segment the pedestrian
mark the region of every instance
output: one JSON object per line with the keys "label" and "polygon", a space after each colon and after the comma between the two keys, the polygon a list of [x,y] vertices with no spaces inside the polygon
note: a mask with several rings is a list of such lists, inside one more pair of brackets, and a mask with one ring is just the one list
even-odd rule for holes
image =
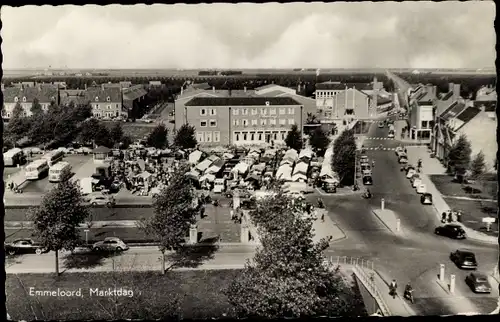
{"label": "pedestrian", "polygon": [[441,216],[441,221],[443,224],[446,223],[447,213],[445,212],[443,212]]}
{"label": "pedestrian", "polygon": [[322,222],[324,222],[325,217],[324,213],[322,213],[321,218]]}
{"label": "pedestrian", "polygon": [[461,218],[462,214],[461,211],[458,211],[457,214],[457,222],[461,222]]}
{"label": "pedestrian", "polygon": [[448,214],[448,223],[451,223],[453,220],[453,213],[450,211]]}
{"label": "pedestrian", "polygon": [[393,298],[394,300],[397,294],[397,283],[395,279],[394,278],[390,284],[389,289],[390,287],[390,293],[389,293]]}
{"label": "pedestrian", "polygon": [[404,150],[405,154],[407,153],[407,149],[406,146]]}

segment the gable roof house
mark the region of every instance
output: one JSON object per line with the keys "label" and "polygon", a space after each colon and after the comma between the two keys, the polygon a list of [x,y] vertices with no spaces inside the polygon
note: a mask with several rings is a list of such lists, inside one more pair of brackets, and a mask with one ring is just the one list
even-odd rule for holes
{"label": "gable roof house", "polygon": [[87,102],[91,105],[92,111],[93,116],[97,118],[112,118],[116,117],[121,116],[127,117],[126,112],[123,108],[123,100],[121,88],[116,86],[94,86],[92,87],[88,87],[85,93],[85,102]]}
{"label": "gable roof house", "polygon": [[27,87],[23,86],[10,87],[6,87],[3,89],[4,103],[1,116],[7,119],[11,117],[12,111],[18,102],[22,107],[24,116],[28,116],[31,115],[31,108],[34,100],[37,99],[43,110],[47,110],[51,103],[59,104],[59,90],[58,86],[51,85],[47,84],[47,86],[42,86],[40,85]]}
{"label": "gable roof house", "polygon": [[123,101],[123,114],[127,116],[125,117],[138,118],[144,114],[140,112],[141,107],[140,103],[146,95],[147,91],[143,87],[142,85],[135,85],[122,89]]}

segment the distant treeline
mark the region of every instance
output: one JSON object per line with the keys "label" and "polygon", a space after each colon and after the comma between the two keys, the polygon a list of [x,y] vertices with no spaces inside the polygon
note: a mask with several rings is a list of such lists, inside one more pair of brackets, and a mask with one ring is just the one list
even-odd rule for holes
{"label": "distant treeline", "polygon": [[200,76],[226,76],[243,75],[243,72],[241,71],[235,71],[231,70],[223,71],[209,70],[211,71],[199,71],[198,74]]}
{"label": "distant treeline", "polygon": [[[276,74],[262,73],[251,75],[241,74],[228,76],[218,75],[210,75],[190,77],[186,76],[173,77],[169,76],[91,76],[83,77],[61,76],[50,76],[33,78],[29,77],[4,77],[4,83],[7,87],[11,82],[37,81],[42,82],[66,82],[68,89],[82,89],[95,83],[100,84],[111,82],[130,81],[133,85],[142,84],[146,86],[151,81],[160,81],[164,87],[169,90],[162,95],[169,96],[180,91],[181,86],[188,80],[198,83],[206,83],[219,89],[250,89],[273,83],[279,85],[296,89],[301,84],[302,95],[310,96],[314,92],[316,83],[328,81],[351,83],[371,83],[376,76],[378,81],[382,82],[385,89],[390,92],[394,91],[394,86],[384,73],[367,73],[341,74],[337,73],[333,74],[322,73],[318,76],[314,74]],[[447,92],[449,82],[461,84],[462,97],[475,96],[475,92],[482,86],[495,84],[496,79],[494,75],[449,75],[398,73],[402,78],[412,84],[432,84],[438,86],[438,92]],[[229,72],[239,72],[237,71],[225,71]]]}

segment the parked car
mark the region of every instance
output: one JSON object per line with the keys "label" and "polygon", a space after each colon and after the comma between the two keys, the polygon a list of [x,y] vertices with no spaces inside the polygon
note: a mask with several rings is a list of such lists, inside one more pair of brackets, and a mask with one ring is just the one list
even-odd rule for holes
{"label": "parked car", "polygon": [[413,177],[411,180],[413,189],[414,188],[417,188],[422,182],[422,180],[421,179],[417,177]]}
{"label": "parked car", "polygon": [[414,173],[415,175],[416,173],[415,169],[410,169],[407,171],[406,178],[411,179],[409,178],[413,177]]}
{"label": "parked car", "polygon": [[462,249],[460,249],[453,252],[450,255],[450,257],[451,261],[455,263],[459,268],[464,269],[473,269],[473,270],[477,269],[478,264],[474,253],[470,251]]}
{"label": "parked car", "polygon": [[469,286],[474,293],[491,293],[492,288],[490,283],[489,282],[486,274],[479,272],[471,272],[465,279],[466,284]]}
{"label": "parked car", "polygon": [[114,206],[116,203],[113,197],[112,196],[104,195],[95,195],[90,197],[89,203],[94,206],[99,205]]}
{"label": "parked car", "polygon": [[432,194],[427,192],[422,194],[420,200],[422,204],[427,205],[432,205]]}
{"label": "parked car", "polygon": [[395,151],[396,156],[397,156],[399,157],[401,153],[404,153],[404,149],[401,147],[397,147]]}
{"label": "parked car", "polygon": [[10,243],[4,243],[4,248],[6,253],[10,255],[35,253],[39,255],[47,251],[43,247],[36,243],[32,239],[27,238],[17,239]]}
{"label": "parked car", "polygon": [[373,185],[373,183],[372,176],[368,175],[369,176],[363,176],[362,181],[364,185]]}
{"label": "parked car", "polygon": [[454,224],[445,224],[447,225],[440,226],[435,228],[435,234],[447,237],[454,239],[465,239],[466,237],[465,231],[463,229],[460,225]]}
{"label": "parked car", "polygon": [[364,155],[361,155],[360,159],[360,163],[369,163],[369,159],[368,156]]}
{"label": "parked car", "polygon": [[127,250],[129,249],[128,245],[127,245],[120,239],[116,237],[108,237],[101,241],[97,242],[93,244],[92,249],[92,250],[96,252],[103,251],[118,251],[116,252]]}
{"label": "parked car", "polygon": [[409,161],[408,160],[406,153],[402,152],[398,157],[398,162],[401,164],[405,164]]}
{"label": "parked car", "polygon": [[422,183],[420,183],[416,188],[416,192],[419,194],[423,194],[427,192],[426,187],[426,185]]}

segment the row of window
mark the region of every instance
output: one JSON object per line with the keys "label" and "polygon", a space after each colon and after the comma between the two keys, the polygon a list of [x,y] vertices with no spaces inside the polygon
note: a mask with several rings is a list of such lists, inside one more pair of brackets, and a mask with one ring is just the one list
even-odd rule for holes
{"label": "row of window", "polygon": [[[205,116],[209,115],[214,116],[212,115],[217,115],[216,110],[217,109],[206,109],[202,108],[201,110],[200,108],[200,116]],[[241,115],[249,115],[249,109],[247,108],[237,109],[239,108],[233,108],[233,110],[232,114],[235,115],[240,115],[240,109],[241,111]],[[276,115],[278,109],[274,108],[270,108],[272,109],[269,109],[269,115]],[[260,110],[260,114],[263,115],[267,115],[268,113],[268,109],[266,108],[261,108]],[[290,115],[294,115],[295,113],[295,107],[290,107],[292,108],[288,108],[288,114]],[[287,109],[285,108],[279,108],[279,114],[281,115],[285,115],[287,111]],[[258,109],[256,108],[252,108],[251,111],[251,115],[258,115]]]}
{"label": "row of window", "polygon": [[93,113],[94,117],[117,117],[119,116],[119,112],[110,112],[102,113],[96,112],[98,113]]}
{"label": "row of window", "polygon": [[431,129],[433,127],[434,123],[434,121],[421,121],[421,128],[424,129],[428,129],[426,128]]}
{"label": "row of window", "polygon": [[[14,99],[14,103],[15,102],[17,103],[19,100],[18,96],[17,98],[16,96]],[[25,97],[23,97],[22,100],[23,102],[27,102],[27,98]],[[54,101],[55,101],[55,97],[51,97],[51,100]]]}
{"label": "row of window", "polygon": [[206,109],[202,108],[201,110],[200,108],[200,114],[201,116],[212,115],[217,115],[216,113],[216,109]]}
{"label": "row of window", "polygon": [[316,98],[329,98],[333,97],[342,90],[334,90],[336,91],[330,90],[332,91],[317,91],[316,94]]}
{"label": "row of window", "polygon": [[220,142],[220,131],[214,131],[210,132],[206,131],[197,131],[196,134],[196,138],[199,143],[205,143],[216,142]]}
{"label": "row of window", "polygon": [[[107,103],[108,102],[112,101],[111,100],[109,96],[106,98]],[[99,97],[96,96],[95,99],[96,103],[97,102],[99,101]]]}
{"label": "row of window", "polygon": [[215,120],[208,120],[210,121],[205,120],[201,120],[200,123],[200,127],[206,127],[208,126],[213,127],[217,127],[217,121]]}
{"label": "row of window", "polygon": [[[100,108],[100,105],[99,104],[95,104],[91,107],[98,109]],[[109,104],[107,105],[106,106],[107,109],[111,109],[113,107]],[[119,104],[115,104],[116,106],[114,107],[119,108]]]}
{"label": "row of window", "polygon": [[[234,120],[233,121],[233,126],[239,126],[240,124],[244,126],[249,126],[249,121],[245,119],[241,120],[240,119],[236,119]],[[267,121],[269,121],[269,125],[276,125],[277,123],[276,119],[275,118],[273,119],[260,119],[260,125],[263,126],[267,125]],[[255,119],[251,119],[251,125],[253,126],[257,126],[259,120]],[[285,125],[287,124],[287,120],[285,119],[279,119],[279,124],[281,125]],[[288,125],[294,125],[296,120],[292,119],[288,119]]]}
{"label": "row of window", "polygon": [[261,132],[234,132],[233,135],[234,142],[265,142],[270,143],[271,140],[275,141],[278,140],[285,140],[287,135],[288,131],[265,132],[259,131]]}

